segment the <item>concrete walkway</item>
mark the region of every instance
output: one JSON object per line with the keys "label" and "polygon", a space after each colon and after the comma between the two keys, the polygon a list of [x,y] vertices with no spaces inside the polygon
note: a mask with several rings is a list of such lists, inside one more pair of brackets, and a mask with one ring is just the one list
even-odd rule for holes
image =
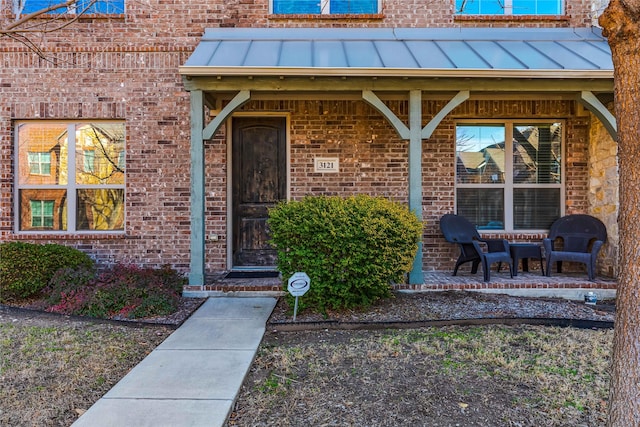
{"label": "concrete walkway", "polygon": [[232,298],[225,297],[209,299],[181,326],[131,371],[74,423],[73,427],[141,427],[224,426],[265,331],[266,322],[276,303],[276,299],[267,297],[249,298]]}

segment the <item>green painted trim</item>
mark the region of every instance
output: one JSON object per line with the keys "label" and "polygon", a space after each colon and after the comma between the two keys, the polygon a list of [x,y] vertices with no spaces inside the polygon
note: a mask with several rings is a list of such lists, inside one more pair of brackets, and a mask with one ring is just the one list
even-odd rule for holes
{"label": "green painted trim", "polygon": [[507,79],[483,78],[417,78],[383,77],[378,78],[354,76],[344,77],[305,77],[255,76],[250,79],[245,76],[224,76],[219,79],[211,76],[195,77],[183,78],[183,84],[187,90],[199,90],[220,92],[225,91],[234,92],[244,90],[275,92],[312,92],[317,91],[325,93],[351,91],[361,94],[363,90],[376,92],[385,91],[398,92],[415,90],[456,93],[460,91],[508,93],[547,93],[551,92],[562,93],[586,91],[613,93],[613,78],[601,79],[584,79],[580,78],[562,79],[523,79],[519,78]]}
{"label": "green painted trim", "polygon": [[591,91],[581,91],[579,101],[600,120],[611,136],[614,141],[617,141],[617,125],[615,117],[611,113]]}
{"label": "green painted trim", "polygon": [[409,129],[374,93],[368,90],[362,90],[362,99],[381,113],[394,128],[400,137],[402,139],[406,140],[410,138],[410,133]]}
{"label": "green painted trim", "polygon": [[204,148],[203,132],[204,122],[204,99],[203,92],[198,90],[190,92],[191,141],[190,146],[191,175],[190,184],[190,217],[191,221],[190,228],[190,262],[189,285],[203,287],[205,283],[205,228],[204,213],[205,209]]}
{"label": "green painted trim", "polygon": [[[410,134],[408,159],[409,209],[414,212],[418,219],[422,221],[422,128],[422,90],[411,90],[409,96],[409,130]],[[412,268],[409,274],[409,284],[424,284],[424,275],[422,270],[423,252],[422,237],[418,244],[418,248]]]}
{"label": "green painted trim", "polygon": [[464,102],[470,97],[470,91],[460,91],[446,104],[444,108],[437,113],[432,119],[422,130],[422,135],[421,133],[423,139],[429,139],[437,127],[440,123],[451,111]]}
{"label": "green painted trim", "polygon": [[220,126],[222,125],[233,112],[250,100],[251,96],[251,92],[248,90],[242,90],[228,103],[204,129],[202,132],[202,136],[204,140],[211,139]]}

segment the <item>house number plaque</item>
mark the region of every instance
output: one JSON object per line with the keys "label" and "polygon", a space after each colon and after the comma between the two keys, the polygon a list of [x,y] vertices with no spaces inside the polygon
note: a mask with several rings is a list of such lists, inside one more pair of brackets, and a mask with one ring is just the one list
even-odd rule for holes
{"label": "house number plaque", "polygon": [[319,173],[339,173],[339,158],[315,158],[314,165],[314,172]]}

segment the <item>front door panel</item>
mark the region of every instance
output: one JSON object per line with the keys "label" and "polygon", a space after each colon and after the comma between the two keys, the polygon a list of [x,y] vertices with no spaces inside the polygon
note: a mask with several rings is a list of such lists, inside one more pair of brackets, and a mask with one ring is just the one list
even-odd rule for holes
{"label": "front door panel", "polygon": [[232,160],[233,200],[233,267],[274,266],[276,262],[276,252],[268,243],[268,236],[266,222],[268,218],[268,208],[274,206],[278,201],[286,199],[286,120],[282,118],[233,118]]}

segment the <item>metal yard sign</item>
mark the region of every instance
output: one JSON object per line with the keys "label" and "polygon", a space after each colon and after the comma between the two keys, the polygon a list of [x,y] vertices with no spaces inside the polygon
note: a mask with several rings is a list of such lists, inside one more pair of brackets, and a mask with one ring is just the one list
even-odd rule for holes
{"label": "metal yard sign", "polygon": [[289,278],[288,283],[288,287],[287,289],[290,294],[295,297],[295,302],[293,320],[295,323],[297,314],[298,304],[298,298],[303,295],[309,290],[310,286],[310,278],[306,273],[302,272],[296,272]]}

